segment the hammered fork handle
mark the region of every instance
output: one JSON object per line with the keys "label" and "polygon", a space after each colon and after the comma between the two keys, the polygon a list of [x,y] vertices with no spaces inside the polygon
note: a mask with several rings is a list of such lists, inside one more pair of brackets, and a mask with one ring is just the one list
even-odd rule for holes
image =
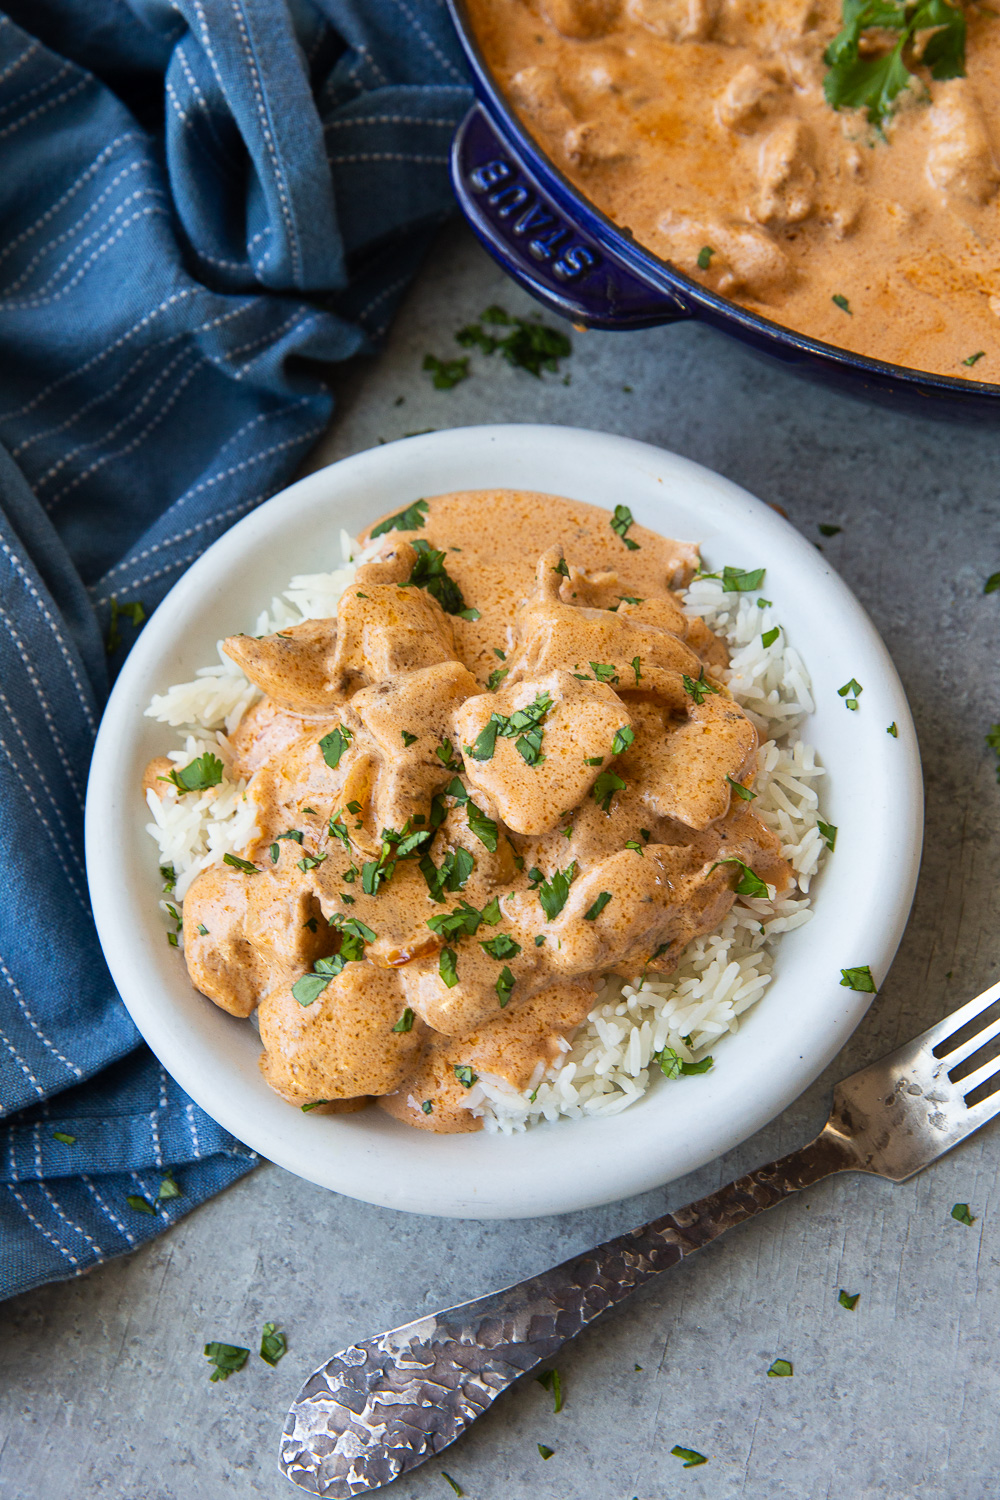
{"label": "hammered fork handle", "polygon": [[501,1291],[437,1313],[342,1351],[309,1378],[289,1413],[282,1444],[281,1467],[292,1481],[314,1494],[345,1498],[380,1487],[450,1445],[505,1389],[632,1292],[730,1228],[774,1206],[800,1190],[842,1170],[865,1168],[840,1122],[832,1119],[815,1141],[687,1206]]}

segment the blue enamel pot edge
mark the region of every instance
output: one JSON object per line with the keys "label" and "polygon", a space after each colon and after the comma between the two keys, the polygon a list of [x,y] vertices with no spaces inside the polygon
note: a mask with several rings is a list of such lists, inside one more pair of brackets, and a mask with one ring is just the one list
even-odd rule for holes
{"label": "blue enamel pot edge", "polygon": [[451,151],[451,176],[458,203],[478,238],[506,272],[542,304],[580,326],[625,331],[693,318],[711,325],[798,374],[882,406],[909,413],[966,422],[1000,421],[1000,385],[924,373],[869,359],[796,333],[714,294],[637,244],[578,191],[532,140],[505,101],[486,64],[472,30],[464,0],[446,0],[472,72],[477,100],[457,131]]}

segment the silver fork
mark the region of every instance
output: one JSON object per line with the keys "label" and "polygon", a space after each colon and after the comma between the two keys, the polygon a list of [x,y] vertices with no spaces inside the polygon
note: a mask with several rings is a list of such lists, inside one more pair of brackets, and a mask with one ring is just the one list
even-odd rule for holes
{"label": "silver fork", "polygon": [[341,1351],[309,1377],[287,1415],[279,1465],[291,1481],[312,1494],[340,1499],[380,1488],[445,1449],[510,1386],[633,1291],[732,1227],[834,1173],[855,1169],[902,1182],[960,1142],[1000,1112],[1000,1040],[1000,983],[907,1044],[836,1086],[830,1119],[816,1140],[704,1198],[504,1290],[422,1318]]}

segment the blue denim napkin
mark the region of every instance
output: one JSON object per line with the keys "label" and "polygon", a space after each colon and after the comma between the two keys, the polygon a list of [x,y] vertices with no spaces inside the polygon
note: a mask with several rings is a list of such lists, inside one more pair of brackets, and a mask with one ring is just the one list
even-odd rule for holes
{"label": "blue denim napkin", "polygon": [[[256,1158],[188,1099],[145,1049],[113,988],[91,922],[83,859],[83,810],[88,762],[110,679],[135,631],[117,607],[140,601],[147,615],[186,568],[220,533],[286,483],[332,413],[324,367],[375,345],[436,228],[452,208],[445,163],[451,134],[471,95],[442,0],[8,0],[0,3],[0,1119],[0,1297],[82,1272],[151,1238],[192,1207],[250,1169]],[[113,600],[122,645],[106,654]]]}

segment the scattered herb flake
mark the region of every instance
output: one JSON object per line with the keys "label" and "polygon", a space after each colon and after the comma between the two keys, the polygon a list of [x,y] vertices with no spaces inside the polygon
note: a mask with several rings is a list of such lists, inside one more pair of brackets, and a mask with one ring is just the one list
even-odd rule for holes
{"label": "scattered herb flake", "polygon": [[560,576],[568,578],[570,576],[568,566],[565,557],[560,557],[558,564],[551,570]]}
{"label": "scattered herb flake", "polygon": [[628,726],[622,726],[616,732],[612,743],[611,754],[618,755],[624,752],[634,741],[634,731]]}
{"label": "scattered herb flake", "polygon": [[424,1100],[421,1105],[422,1112],[429,1115],[433,1110],[433,1102],[430,1100]]}
{"label": "scattered herb flake", "polygon": [[865,965],[852,968],[845,968],[841,970],[842,977],[840,982],[841,986],[863,993],[876,993],[877,989],[869,966]]}
{"label": "scattered herb flake", "polygon": [[766,648],[770,647],[778,639],[780,632],[780,627],[776,626],[763,633],[761,637],[762,645]]}
{"label": "scattered herb flake", "polygon": [[52,1131],[52,1139],[66,1145],[72,1145],[76,1143],[77,1137],[69,1133],[61,1131]]}
{"label": "scattered herb flake", "polygon": [[446,613],[457,616],[466,606],[460,587],[451,577],[444,566],[445,551],[432,548],[426,540],[417,538],[411,544],[417,554],[413,569],[404,587],[415,586],[423,588],[436,599]]}
{"label": "scattered herb flake", "polygon": [[439,958],[439,974],[445,985],[450,988],[454,987],[458,982],[456,953],[453,949],[446,947],[441,950]]}
{"label": "scattered herb flake", "polygon": [[600,683],[617,683],[619,679],[614,665],[591,661],[589,664],[596,680]]}
{"label": "scattered herb flake", "polygon": [[793,1366],[791,1362],[784,1358],[776,1358],[766,1372],[769,1377],[791,1377],[793,1374]]}
{"label": "scattered herb flake", "polygon": [[705,270],[709,269],[711,259],[715,252],[712,247],[705,245],[699,251],[697,258],[698,269]]}
{"label": "scattered herb flake", "polygon": [[634,673],[635,679],[635,683],[637,686],[642,676],[640,668],[640,657],[636,656],[631,660],[630,665]]}
{"label": "scattered herb flake", "polygon": [[497,823],[491,819],[471,800],[467,800],[466,807],[466,814],[470,830],[484,845],[490,853],[497,851],[498,831]]}
{"label": "scattered herb flake", "polygon": [[[950,79],[965,74],[966,19],[962,8],[943,0],[921,0],[917,3],[906,3],[902,0],[842,0],[842,29],[827,47],[823,57],[829,69],[822,84],[827,102],[835,109],[865,109],[870,123],[882,134],[883,121],[893,112],[899,93],[917,83],[904,57],[916,60],[912,47],[919,32],[933,29],[920,54],[919,62],[929,68],[934,79]],[[898,41],[888,50],[870,47],[886,33],[898,32]]]}
{"label": "scattered herb flake", "polygon": [[324,762],[332,769],[337,769],[343,754],[353,738],[353,732],[341,723],[332,731],[319,740],[319,746]]}
{"label": "scattered herb flake", "polygon": [[174,769],[166,775],[159,778],[174,785],[181,794],[209,789],[220,784],[223,777],[223,762],[209,751],[192,761],[181,770]]}
{"label": "scattered herb flake", "polygon": [[1000,782],[1000,723],[991,726],[985,737],[986,743],[993,751],[997,758],[998,762],[996,774],[998,782]]}
{"label": "scattered herb flake", "polygon": [[1000,572],[992,574],[986,581],[983,590],[983,594],[991,594],[1000,590]]}
{"label": "scattered herb flake", "polygon": [[600,914],[612,898],[612,893],[606,891],[602,891],[584,915],[584,920],[591,921],[595,921]]}
{"label": "scattered herb flake", "polygon": [[592,789],[592,794],[595,800],[605,813],[610,815],[610,807],[611,801],[616,792],[627,790],[627,784],[625,780],[612,771],[602,771],[596,779]]}
{"label": "scattered herb flake", "polygon": [[272,1367],[276,1366],[279,1361],[287,1351],[287,1343],[284,1333],[278,1330],[273,1322],[265,1322],[263,1326],[260,1349],[259,1353],[262,1360]]}
{"label": "scattered herb flake", "polygon": [[404,730],[401,730],[401,736],[404,747],[407,748],[417,741],[418,736]]}
{"label": "scattered herb flake", "polygon": [[143,1196],[138,1194],[128,1194],[125,1200],[129,1207],[138,1212],[148,1216],[155,1216],[155,1209],[151,1203]]}
{"label": "scattered herb flake", "polygon": [[407,1033],[412,1030],[414,1019],[414,1012],[410,1007],[406,1007],[403,1011],[400,1017],[392,1028],[392,1033]]}
{"label": "scattered herb flake", "polygon": [[683,1460],[683,1467],[687,1468],[701,1465],[708,1462],[707,1457],[695,1450],[676,1445],[670,1450],[671,1455]]}
{"label": "scattered herb flake", "polygon": [[110,601],[110,621],[106,647],[107,655],[113,654],[121,645],[120,619],[128,618],[136,629],[146,621],[146,615],[143,606],[138,600],[122,604],[113,596]]}
{"label": "scattered herb flake", "polygon": [[454,1065],[454,1073],[459,1083],[466,1089],[471,1089],[478,1080],[478,1076],[470,1065]]}
{"label": "scattered herb flake", "polygon": [[459,772],[463,769],[461,762],[455,758],[455,748],[450,739],[446,737],[440,744],[435,747],[434,754],[448,770]]}
{"label": "scattered herb flake", "polygon": [[522,951],[521,946],[513,937],[506,933],[501,933],[491,939],[480,942],[480,947],[491,957],[498,961],[503,961],[515,957]]}
{"label": "scattered herb flake", "polygon": [[551,921],[555,919],[565,906],[571,884],[577,873],[576,861],[573,861],[564,871],[556,870],[549,882],[542,881],[538,887],[539,900],[547,919]]}
{"label": "scattered herb flake", "polygon": [[258,867],[251,862],[229,853],[223,855],[223,863],[231,867],[242,871],[249,874],[254,874],[258,873]]}
{"label": "scattered herb flake", "polygon": [[837,826],[818,820],[817,825],[818,830],[826,843],[829,850],[833,852],[835,848],[838,830]]}
{"label": "scattered herb flake", "polygon": [[554,1403],[554,1413],[558,1414],[562,1409],[563,1405],[560,1372],[556,1369],[552,1369],[536,1377],[536,1382],[553,1395]]}
{"label": "scattered herb flake", "polygon": [[838,1296],[838,1304],[849,1310],[855,1310],[856,1306],[861,1294],[848,1294],[845,1290],[841,1289]]}
{"label": "scattered herb flake", "polygon": [[446,1472],[442,1471],[441,1477],[449,1484],[456,1496],[462,1497],[465,1493],[461,1486],[457,1483],[453,1477]]}
{"label": "scattered herb flake", "polygon": [[837,293],[832,295],[831,299],[835,305],[848,315],[853,316],[852,310],[849,304],[848,298],[842,294]]}
{"label": "scattered herb flake", "polygon": [[717,862],[710,867],[709,873],[722,865],[736,865],[741,872],[740,877],[733,889],[736,894],[753,897],[769,898],[768,885],[746,864],[736,857]]}
{"label": "scattered herb flake", "polygon": [[951,1217],[964,1224],[970,1226],[976,1222],[976,1218],[971,1215],[968,1203],[956,1203],[951,1210]]}
{"label": "scattered herb flake", "polygon": [[441,390],[450,390],[469,377],[469,356],[455,358],[450,360],[443,360],[431,353],[427,353],[424,358],[422,367],[424,371],[431,374],[434,388]]}
{"label": "scattered herb flake", "polygon": [[962,364],[967,367],[973,367],[981,358],[985,357],[986,351],[980,350],[962,360]]}
{"label": "scattered herb flake", "polygon": [[629,507],[619,504],[615,508],[610,524],[611,528],[620,538],[629,550],[639,550],[639,544],[629,538],[626,534],[634,523],[634,519]]}
{"label": "scattered herb flake", "polygon": [[489,675],[486,685],[487,691],[496,692],[503,679],[509,672],[509,668],[505,667],[494,669]]}
{"label": "scattered herb flake", "polygon": [[827,538],[832,537],[842,532],[843,528],[838,525],[827,523],[818,523],[818,529],[821,535]]}
{"label": "scattered herb flake", "polygon": [[685,693],[693,698],[696,704],[701,705],[708,694],[719,694],[721,689],[707,680],[705,676],[704,667],[702,667],[699,678],[695,680],[686,674],[682,674],[682,683]]}
{"label": "scattered herb flake", "polygon": [[427,500],[419,499],[410,506],[380,523],[371,532],[369,538],[373,539],[386,534],[393,530],[400,531],[414,531],[422,528],[429,508]]}
{"label": "scattered herb flake", "polygon": [[157,1195],[157,1201],[166,1201],[181,1197],[181,1190],[173,1176],[172,1171],[168,1169],[160,1183]]}
{"label": "scattered herb flake", "polygon": [[730,787],[732,792],[740,799],[748,802],[756,799],[757,794],[727,774],[726,780]]}
{"label": "scattered herb flake", "polygon": [[[535,319],[525,319],[508,314],[502,307],[494,305],[485,310],[478,321],[461,328],[455,338],[462,347],[476,348],[489,357],[497,352],[513,367],[523,369],[539,379],[543,370],[558,374],[560,360],[571,355],[573,346],[566,334]],[[500,327],[510,330],[502,335],[486,330]]]}
{"label": "scattered herb flake", "polygon": [[898,730],[895,720],[887,728],[887,734],[894,738],[898,738]]}
{"label": "scattered herb flake", "polygon": [[547,1460],[554,1456],[554,1450],[541,1442],[537,1446],[539,1454],[540,1454],[543,1460]]}
{"label": "scattered herb flake", "polygon": [[509,967],[504,966],[496,982],[495,986],[501,1008],[505,1008],[509,1000],[516,982],[513,974]]}
{"label": "scattered herb flake", "polygon": [[204,1353],[214,1366],[210,1379],[214,1382],[227,1379],[230,1374],[243,1368],[249,1356],[249,1349],[213,1341],[204,1345]]}
{"label": "scattered herb flake", "polygon": [[712,1069],[715,1059],[710,1055],[696,1062],[690,1062],[682,1058],[676,1050],[666,1046],[652,1055],[650,1060],[659,1066],[664,1076],[669,1079],[706,1073]]}

